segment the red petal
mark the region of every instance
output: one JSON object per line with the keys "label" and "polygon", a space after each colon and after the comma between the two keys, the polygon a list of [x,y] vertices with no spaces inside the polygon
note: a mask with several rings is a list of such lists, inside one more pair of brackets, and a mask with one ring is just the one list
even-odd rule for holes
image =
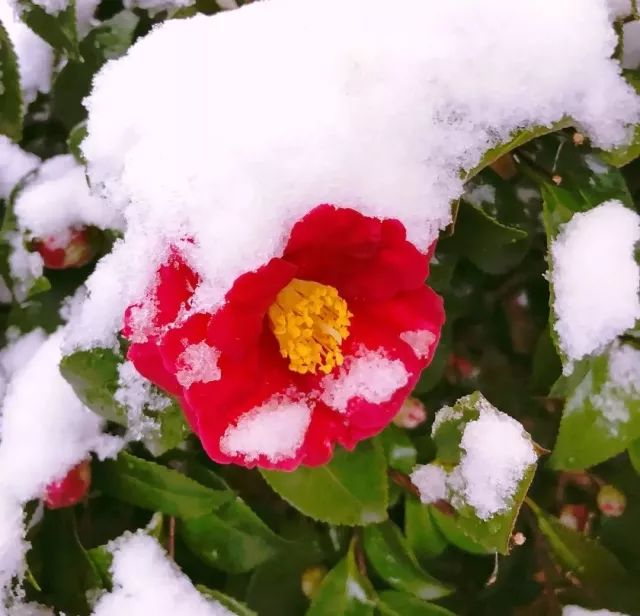
{"label": "red petal", "polygon": [[296,267],[280,259],[273,259],[257,271],[244,274],[237,279],[226,297],[226,303],[211,319],[207,336],[207,342],[220,350],[222,354],[239,360],[256,345],[265,327],[265,315],[279,291],[289,283],[296,273]]}
{"label": "red petal", "polygon": [[399,292],[419,287],[427,277],[429,256],[421,253],[407,240],[404,227],[398,220],[381,220],[363,215],[351,209],[322,204],[314,209],[293,227],[283,257],[299,267],[296,277],[334,286],[347,301],[356,299],[378,301],[394,296]]}

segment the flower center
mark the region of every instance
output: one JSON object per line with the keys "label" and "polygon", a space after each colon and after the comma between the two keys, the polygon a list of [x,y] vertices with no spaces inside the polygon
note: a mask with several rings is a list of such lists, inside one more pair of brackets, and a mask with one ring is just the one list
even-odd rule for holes
{"label": "flower center", "polygon": [[341,348],[342,343],[349,335],[350,320],[353,315],[349,312],[347,304],[334,287],[311,281],[294,279],[280,291],[268,311],[272,330],[278,341],[282,357],[289,358],[289,369],[302,374],[315,373],[318,369],[327,375],[335,366],[341,366],[344,360]]}

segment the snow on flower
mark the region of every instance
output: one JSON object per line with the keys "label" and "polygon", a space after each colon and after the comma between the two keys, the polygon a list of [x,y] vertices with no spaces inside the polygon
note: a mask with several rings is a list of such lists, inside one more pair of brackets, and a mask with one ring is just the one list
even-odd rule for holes
{"label": "snow on flower", "polygon": [[[240,275],[227,295],[223,308],[207,313],[192,305],[200,279],[176,248],[158,273],[155,284],[140,302],[129,308],[123,333],[131,342],[127,356],[140,373],[179,399],[188,420],[211,457],[218,462],[290,469],[302,464],[319,465],[330,459],[335,442],[351,449],[358,442],[379,432],[391,421],[433,355],[444,317],[441,299],[423,283],[428,273],[429,254],[420,253],[407,239],[401,222],[365,217],[352,209],[320,205],[294,226],[283,253],[257,270]],[[431,343],[418,354],[400,335],[408,331],[428,332]]]}
{"label": "snow on flower", "polygon": [[120,227],[122,223],[117,214],[103,204],[100,199],[90,194],[83,167],[77,163],[72,155],[59,155],[49,159],[40,166],[35,176],[20,192],[15,201],[15,212],[19,226],[34,237],[52,239],[58,247],[67,244],[74,229],[80,229],[87,226],[95,226],[103,229]]}
{"label": "snow on flower", "polygon": [[[508,509],[525,474],[538,459],[532,441],[519,422],[492,406],[485,398],[478,400],[479,418],[465,425],[460,444],[462,454],[459,462],[451,471],[434,464],[417,466],[410,477],[419,491],[422,502],[428,503],[445,498],[457,509],[469,504],[480,519],[487,520]],[[447,422],[460,419],[446,406],[434,419],[434,432]],[[444,417],[439,416],[444,410]]]}
{"label": "snow on flower", "polygon": [[103,595],[98,601],[93,612],[93,616],[122,616],[126,614],[152,614],[156,616],[175,616],[179,614],[188,614],[192,616],[233,616],[231,612],[214,600],[206,598],[198,592],[191,582],[167,556],[161,546],[154,538],[140,532],[123,536],[110,544],[113,560],[110,568],[113,584],[113,590]]}
{"label": "snow on flower", "polygon": [[640,239],[640,216],[617,201],[608,201],[586,212],[575,214],[569,222],[565,224],[551,246],[552,268],[552,281],[555,295],[554,308],[557,318],[555,329],[558,334],[561,347],[570,360],[576,360],[601,349],[633,325],[640,316],[640,269],[634,257],[635,245]]}
{"label": "snow on flower", "polygon": [[[610,58],[616,39],[603,1],[562,0],[542,8],[535,2],[464,0],[452,3],[399,0],[392,8],[383,0],[269,0],[213,15],[166,21],[136,43],[124,57],[110,62],[98,73],[88,100],[88,136],[82,144],[92,185],[126,219],[126,234],[89,280],[89,298],[70,346],[113,345],[126,307],[139,301],[172,247],[190,237],[187,260],[200,277],[194,303],[207,312],[218,309],[235,280],[281,254],[293,226],[319,203],[341,204],[371,217],[398,219],[407,230],[409,241],[424,251],[450,219],[450,203],[463,192],[462,171],[474,168],[488,147],[508,139],[514,130],[551,123],[569,115],[602,147],[624,141],[638,115],[638,99]],[[193,57],[225,60],[193,63]],[[167,117],[181,117],[181,122],[166,122]],[[580,28],[565,28],[579,19]]]}

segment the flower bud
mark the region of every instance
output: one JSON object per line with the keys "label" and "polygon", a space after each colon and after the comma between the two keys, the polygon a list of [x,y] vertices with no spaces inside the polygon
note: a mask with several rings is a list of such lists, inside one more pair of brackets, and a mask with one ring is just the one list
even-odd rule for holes
{"label": "flower bud", "polygon": [[626,496],[619,490],[611,485],[605,485],[600,488],[597,497],[597,504],[600,511],[605,517],[619,517],[624,513],[626,506]]}
{"label": "flower bud", "polygon": [[301,580],[301,588],[303,593],[307,598],[311,599],[320,586],[327,573],[327,568],[321,565],[317,565],[308,568],[302,573]]}
{"label": "flower bud", "polygon": [[585,505],[579,504],[565,504],[562,509],[559,516],[559,521],[567,528],[580,532],[584,532],[587,528],[589,520],[589,510]]}
{"label": "flower bud", "polygon": [[60,238],[54,236],[50,236],[40,239],[36,239],[33,244],[38,253],[42,256],[45,268],[56,269],[76,268],[84,266],[92,260],[96,254],[96,250],[89,238],[89,235],[86,229],[73,229],[69,234],[65,241],[61,243]]}
{"label": "flower bud", "polygon": [[453,353],[448,357],[446,370],[448,379],[451,382],[455,383],[467,381],[471,381],[477,378],[479,374],[479,368],[469,360],[466,358]]}
{"label": "flower bud", "polygon": [[417,398],[409,397],[403,404],[393,420],[393,423],[400,428],[413,429],[424,423],[427,417],[427,411],[425,405],[419,400]]}
{"label": "flower bud", "polygon": [[71,469],[63,479],[57,482],[52,483],[47,486],[44,500],[47,507],[53,509],[68,507],[73,506],[83,499],[89,488],[91,481],[91,471],[90,460],[87,459]]}

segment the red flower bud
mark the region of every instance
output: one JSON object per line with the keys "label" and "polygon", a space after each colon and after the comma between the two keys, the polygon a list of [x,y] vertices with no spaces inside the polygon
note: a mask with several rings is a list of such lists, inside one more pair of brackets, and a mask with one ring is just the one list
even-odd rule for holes
{"label": "red flower bud", "polygon": [[589,520],[589,510],[585,505],[579,504],[565,504],[562,509],[559,516],[559,521],[567,528],[580,532],[584,532],[587,528]]}
{"label": "red flower bud", "polygon": [[94,257],[96,253],[96,249],[91,243],[86,229],[81,229],[71,231],[67,242],[61,244],[57,238],[53,236],[49,236],[44,238],[35,240],[34,247],[37,251],[42,256],[45,267],[51,269],[61,269],[82,267],[91,261]]}
{"label": "red flower bud", "polygon": [[448,357],[447,364],[447,375],[450,381],[455,382],[466,381],[470,381],[476,378],[479,373],[479,368],[469,360],[466,358],[453,353]]}
{"label": "red flower bud", "polygon": [[91,471],[90,460],[85,460],[70,470],[64,478],[60,481],[49,484],[46,489],[45,498],[45,503],[48,508],[53,509],[68,507],[73,506],[83,499],[89,488],[91,481]]}
{"label": "red flower bud", "polygon": [[619,517],[624,513],[626,506],[626,496],[619,490],[611,485],[605,485],[600,488],[597,497],[597,504],[600,511],[605,517]]}
{"label": "red flower bud", "polygon": [[393,420],[393,423],[400,428],[413,429],[424,423],[427,417],[427,411],[425,406],[421,401],[416,398],[410,397],[404,402],[399,411]]}

